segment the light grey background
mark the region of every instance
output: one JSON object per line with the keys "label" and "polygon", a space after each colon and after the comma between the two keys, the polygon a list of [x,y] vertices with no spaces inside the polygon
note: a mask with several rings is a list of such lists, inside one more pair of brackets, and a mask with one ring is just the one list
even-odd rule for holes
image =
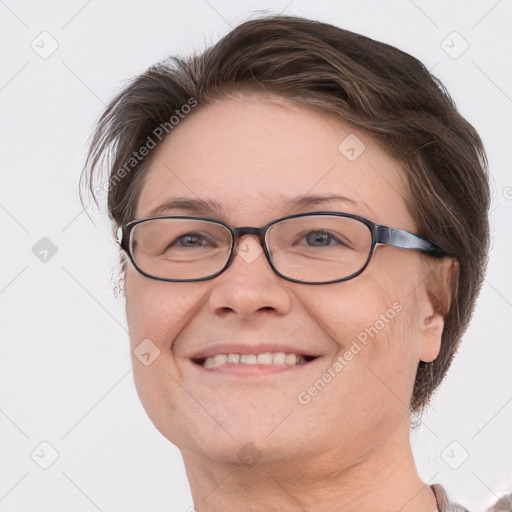
{"label": "light grey background", "polygon": [[[179,451],[157,432],[140,405],[132,379],[123,299],[115,298],[112,291],[117,259],[108,224],[90,209],[96,227],[79,204],[77,182],[86,151],[86,141],[101,110],[127,80],[170,54],[186,54],[213,42],[258,9],[295,14],[326,21],[391,44],[416,56],[444,82],[462,114],[478,129],[488,152],[493,176],[493,248],[488,275],[473,320],[449,374],[421,428],[411,435],[421,477],[429,483],[442,482],[451,496],[474,512],[483,510],[505,491],[512,492],[512,379],[511,375],[512,257],[512,173],[512,129],[511,4],[510,0],[454,1],[274,1],[192,0],[188,2],[99,0],[45,1],[0,0],[0,105],[1,111],[0,266],[0,512],[117,511],[187,511],[193,505]],[[47,237],[58,251],[45,254],[48,245]]]}

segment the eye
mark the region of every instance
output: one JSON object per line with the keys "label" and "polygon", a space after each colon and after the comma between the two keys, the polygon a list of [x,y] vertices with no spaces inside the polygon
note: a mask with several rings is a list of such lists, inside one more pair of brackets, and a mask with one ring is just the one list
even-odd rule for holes
{"label": "eye", "polygon": [[215,247],[215,245],[210,237],[204,235],[198,232],[190,232],[176,237],[172,237],[171,241],[161,244],[164,247],[160,254],[167,253],[171,251],[177,251],[181,249],[199,249]]}
{"label": "eye", "polygon": [[[341,245],[346,247],[350,246],[346,242],[339,237],[328,231],[324,230],[317,230],[313,231],[310,231],[305,235],[302,236],[301,241],[304,237],[306,240],[308,245],[315,247],[327,247],[331,245]],[[328,243],[332,241],[334,243]]]}
{"label": "eye", "polygon": [[187,233],[175,239],[168,247],[175,244],[177,241],[177,245],[181,247],[191,247],[195,246],[196,241],[200,241],[202,246],[209,241],[207,239],[204,235],[197,233]]}

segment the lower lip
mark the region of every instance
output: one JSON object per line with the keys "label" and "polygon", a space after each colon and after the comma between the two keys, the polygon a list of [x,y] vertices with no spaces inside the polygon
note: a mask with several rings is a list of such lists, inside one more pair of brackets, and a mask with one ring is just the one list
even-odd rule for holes
{"label": "lower lip", "polygon": [[227,363],[221,366],[214,368],[205,368],[202,366],[193,362],[191,363],[200,370],[213,374],[248,376],[262,376],[283,373],[296,372],[308,367],[317,359],[298,365],[284,365],[272,364],[268,365],[258,364],[237,364]]}

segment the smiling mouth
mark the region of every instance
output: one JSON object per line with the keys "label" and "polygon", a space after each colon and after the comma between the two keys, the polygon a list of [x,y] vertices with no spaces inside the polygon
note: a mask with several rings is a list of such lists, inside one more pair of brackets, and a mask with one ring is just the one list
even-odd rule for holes
{"label": "smiling mouth", "polygon": [[241,354],[237,353],[221,354],[206,358],[197,358],[191,359],[194,363],[206,369],[214,369],[222,367],[231,367],[254,366],[261,367],[265,366],[274,367],[294,367],[304,365],[318,357],[319,356],[299,355],[291,353],[277,352],[265,352],[256,354]]}

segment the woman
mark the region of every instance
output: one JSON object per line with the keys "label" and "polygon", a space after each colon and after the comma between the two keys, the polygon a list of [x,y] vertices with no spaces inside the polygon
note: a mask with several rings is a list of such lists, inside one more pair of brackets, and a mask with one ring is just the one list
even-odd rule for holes
{"label": "woman", "polygon": [[409,440],[411,415],[420,413],[444,377],[470,319],[484,275],[489,245],[487,160],[481,141],[473,127],[459,114],[444,87],[418,60],[393,47],[324,23],[289,16],[268,16],[242,23],[212,47],[188,59],[174,57],[147,70],[116,96],[100,118],[90,149],[86,176],[93,194],[101,166],[109,166],[108,209],[120,242],[134,377],[140,400],[156,428],[181,450],[197,511],[406,511],[466,510],[450,501],[441,485],[423,483],[417,472]]}

